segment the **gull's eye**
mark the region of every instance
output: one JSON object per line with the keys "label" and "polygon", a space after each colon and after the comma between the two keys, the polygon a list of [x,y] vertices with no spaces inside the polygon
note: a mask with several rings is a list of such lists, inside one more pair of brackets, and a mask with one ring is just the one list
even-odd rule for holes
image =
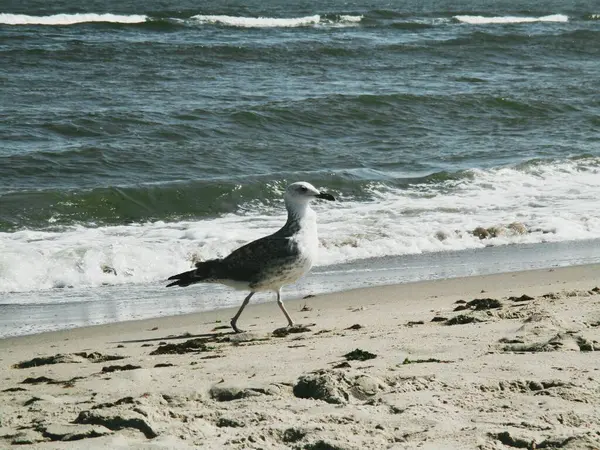
{"label": "gull's eye", "polygon": [[306,186],[301,186],[300,189],[301,192],[306,192],[308,190]]}

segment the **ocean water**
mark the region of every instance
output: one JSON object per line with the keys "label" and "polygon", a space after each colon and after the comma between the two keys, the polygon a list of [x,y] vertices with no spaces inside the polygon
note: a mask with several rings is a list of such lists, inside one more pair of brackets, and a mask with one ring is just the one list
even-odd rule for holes
{"label": "ocean water", "polygon": [[221,256],[248,241],[274,231],[285,221],[281,194],[288,183],[304,179],[337,196],[338,203],[317,204],[322,254],[313,274],[286,292],[296,295],[375,284],[600,261],[600,6],[595,2],[489,2],[484,0],[407,2],[305,1],[293,6],[281,0],[165,3],[161,1],[37,1],[0,3],[0,336],[238,305],[244,294],[213,286],[164,290],[165,277],[191,267],[193,260]]}

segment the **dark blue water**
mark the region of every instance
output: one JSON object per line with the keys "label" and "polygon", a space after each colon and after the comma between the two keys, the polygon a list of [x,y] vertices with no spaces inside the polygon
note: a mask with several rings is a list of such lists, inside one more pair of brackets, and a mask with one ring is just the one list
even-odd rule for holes
{"label": "dark blue water", "polygon": [[[316,183],[333,183],[335,188],[361,199],[370,180],[401,186],[403,177],[490,167],[523,161],[598,154],[599,104],[600,9],[595,2],[530,4],[471,2],[416,2],[393,7],[387,2],[306,2],[294,7],[279,1],[248,3],[226,2],[205,8],[193,2],[178,2],[178,9],[163,2],[61,2],[4,3],[0,24],[2,97],[0,134],[3,144],[0,154],[0,231],[25,227],[43,228],[54,212],[66,213],[59,223],[98,221],[103,223],[170,218],[176,215],[203,217],[232,211],[232,202],[217,200],[240,183],[249,190],[246,197],[278,195],[263,187],[265,181],[307,178]],[[65,211],[60,202],[71,202],[77,193],[77,205]],[[203,195],[203,204],[190,204],[190,196]],[[116,185],[127,190],[115,193]],[[502,17],[507,23],[492,23]]]}

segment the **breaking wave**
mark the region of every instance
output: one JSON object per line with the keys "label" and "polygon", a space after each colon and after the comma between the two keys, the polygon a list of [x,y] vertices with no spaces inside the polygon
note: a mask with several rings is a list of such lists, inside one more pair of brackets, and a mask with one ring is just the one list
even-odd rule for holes
{"label": "breaking wave", "polygon": [[[340,202],[315,205],[319,219],[321,253],[318,265],[324,266],[368,258],[471,249],[501,245],[567,241],[600,238],[600,215],[596,202],[600,195],[600,157],[586,157],[559,161],[535,160],[516,165],[486,169],[471,169],[454,173],[440,173],[418,178],[400,178],[377,182],[358,181],[353,187],[322,181],[321,187],[330,187]],[[17,292],[57,288],[156,282],[179,270],[187,270],[194,261],[225,255],[242,244],[276,230],[285,220],[281,194],[282,184],[269,187],[270,195],[267,199],[247,199],[238,210],[211,218],[150,222],[98,227],[80,225],[44,230],[25,229],[10,233],[0,233],[0,292]]]}
{"label": "breaking wave", "polygon": [[222,15],[196,15],[190,18],[204,24],[213,24],[227,26],[250,28],[287,28],[308,26],[321,25],[349,25],[359,23],[363,16],[340,15],[330,16],[315,15],[295,18],[246,17],[242,17]]}
{"label": "breaking wave", "polygon": [[502,16],[494,17],[490,17],[466,15],[460,15],[454,16],[454,19],[461,23],[481,25],[486,24],[516,24],[521,23],[544,22],[569,22],[569,17],[562,14],[554,14],[545,16],[537,17]]}
{"label": "breaking wave", "polygon": [[0,14],[0,24],[11,25],[35,25],[58,26],[62,26],[86,23],[109,23],[132,24],[144,23],[149,18],[145,15],[127,15],[105,14],[83,13],[78,13],[74,14],[58,14],[46,16],[35,16],[20,14]]}

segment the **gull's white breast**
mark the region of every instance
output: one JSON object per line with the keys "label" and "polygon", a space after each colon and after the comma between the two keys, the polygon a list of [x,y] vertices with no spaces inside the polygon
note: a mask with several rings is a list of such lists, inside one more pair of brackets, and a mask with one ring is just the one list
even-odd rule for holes
{"label": "gull's white breast", "polygon": [[297,243],[299,252],[302,258],[307,260],[308,267],[306,269],[307,272],[318,258],[318,239],[316,217],[316,213],[311,208],[307,207],[304,215],[300,220],[300,226],[298,232],[292,237]]}
{"label": "gull's white breast", "polygon": [[298,253],[295,259],[271,272],[262,283],[257,284],[254,288],[257,290],[279,290],[282,286],[294,283],[308,272],[317,259],[318,253],[318,241],[316,221],[316,214],[308,208],[299,220],[299,227],[297,232],[289,238],[292,245],[297,246]]}

